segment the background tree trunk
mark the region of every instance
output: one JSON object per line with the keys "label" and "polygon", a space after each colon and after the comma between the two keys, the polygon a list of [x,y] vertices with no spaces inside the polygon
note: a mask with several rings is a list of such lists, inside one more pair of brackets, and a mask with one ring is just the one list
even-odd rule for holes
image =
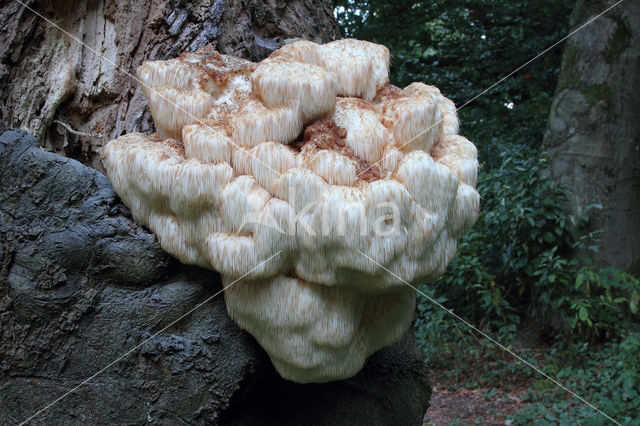
{"label": "background tree trunk", "polygon": [[[593,230],[603,230],[599,252],[596,256],[597,264],[614,265],[640,273],[640,118],[640,1],[625,1],[569,39],[565,48],[557,92],[552,106],[544,143],[550,154],[552,175],[558,181],[568,186],[572,193],[567,203],[570,213],[577,215],[584,213],[588,206],[595,203],[602,205],[604,209],[594,211],[591,224]],[[614,0],[578,0],[571,18],[571,26],[575,28],[614,4]]]}
{"label": "background tree trunk", "polygon": [[103,145],[110,140],[133,131],[151,132],[153,126],[146,101],[136,81],[121,70],[134,74],[143,60],[175,57],[185,50],[192,51],[205,44],[211,44],[222,53],[257,60],[264,58],[286,39],[298,37],[325,43],[339,37],[339,29],[334,19],[330,0],[193,0],[100,0],[88,1],[54,0],[35,1],[25,0],[28,5],[107,59],[103,60],[90,50],[52,26],[16,1],[6,1],[0,8],[0,98],[0,119],[7,127],[24,129],[36,136],[42,146],[51,151],[76,159],[103,171],[99,156]]}

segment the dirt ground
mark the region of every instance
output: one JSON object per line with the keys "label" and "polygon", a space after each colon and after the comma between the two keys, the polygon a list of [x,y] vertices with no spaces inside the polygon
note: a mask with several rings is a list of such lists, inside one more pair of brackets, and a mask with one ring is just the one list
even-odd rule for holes
{"label": "dirt ground", "polygon": [[433,394],[430,407],[424,419],[424,425],[431,425],[438,426],[458,421],[458,424],[509,425],[512,423],[506,418],[524,407],[521,397],[525,392],[524,388],[521,392],[506,392],[498,390],[478,389],[473,390],[462,388],[453,391],[441,388],[437,384],[433,389]]}

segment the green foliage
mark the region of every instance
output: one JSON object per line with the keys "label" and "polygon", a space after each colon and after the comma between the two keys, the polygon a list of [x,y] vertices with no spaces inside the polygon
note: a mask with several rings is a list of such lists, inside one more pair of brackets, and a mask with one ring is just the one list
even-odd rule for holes
{"label": "green foliage", "polygon": [[[592,347],[587,344],[573,344],[559,352],[551,351],[547,356],[544,370],[553,372],[557,380],[619,422],[626,425],[640,425],[640,365],[638,365],[638,353],[640,353],[640,332],[635,329],[619,343],[609,342],[600,347]],[[598,425],[612,424],[609,420],[592,408],[571,396],[546,379],[540,379],[527,393],[525,401],[527,405],[514,418],[515,424],[533,424],[537,425],[556,424],[575,424]]]}
{"label": "green foliage", "polygon": [[[640,288],[638,280],[631,275],[615,268],[598,268],[568,257],[573,247],[596,250],[596,235],[583,232],[589,216],[574,221],[564,213],[562,206],[566,193],[562,187],[544,175],[546,159],[536,155],[531,147],[507,147],[501,154],[500,166],[480,175],[478,185],[483,204],[478,222],[460,241],[457,255],[439,281],[419,288],[474,324],[494,332],[500,341],[511,341],[522,318],[535,318],[541,321],[550,317],[555,318],[557,331],[565,331],[556,338],[582,339],[593,342],[620,337],[628,319],[637,318]],[[419,303],[415,328],[418,341],[428,354],[453,350],[445,335],[453,330],[447,321],[455,321],[445,312],[428,301]],[[455,334],[449,334],[453,343],[459,340]]]}
{"label": "green foliage", "polygon": [[[579,239],[579,228],[585,221],[571,221],[561,208],[565,193],[561,186],[543,176],[546,160],[529,147],[506,147],[500,154],[499,166],[479,176],[478,189],[482,197],[482,208],[477,224],[460,241],[457,255],[444,274],[436,283],[421,287],[451,301],[455,311],[475,324],[486,326],[503,334],[513,333],[523,314],[543,316],[550,309],[556,310],[564,307],[565,299],[558,299],[568,290],[576,264],[564,256]],[[419,306],[419,318],[428,312]],[[430,325],[417,324],[418,329]]]}
{"label": "green foliage", "polygon": [[[433,300],[442,305],[448,304],[448,299],[443,296],[436,296],[433,288],[426,286],[422,286],[421,291],[428,295],[431,300],[420,296],[418,304],[418,314],[414,326],[417,343],[424,352],[428,361],[433,362],[437,360],[437,353],[455,353],[461,337],[468,333],[460,330],[457,322],[452,320],[449,313],[436,305]],[[437,344],[431,344],[431,342],[437,342]]]}
{"label": "green foliage", "polygon": [[637,279],[628,273],[612,267],[599,269],[592,266],[583,266],[578,272],[575,279],[574,291],[560,298],[560,302],[568,306],[569,326],[573,333],[595,339],[610,339],[623,334],[627,323],[626,318],[637,315],[640,302],[640,285]]}

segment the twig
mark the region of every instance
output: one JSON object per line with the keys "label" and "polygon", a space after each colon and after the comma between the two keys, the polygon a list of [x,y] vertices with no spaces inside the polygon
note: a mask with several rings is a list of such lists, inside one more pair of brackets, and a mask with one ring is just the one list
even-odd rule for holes
{"label": "twig", "polygon": [[57,120],[53,120],[53,123],[55,123],[59,124],[64,127],[67,131],[71,133],[79,136],[92,137],[97,137],[101,138],[104,136],[100,133],[86,133],[74,130],[67,124],[61,121]]}

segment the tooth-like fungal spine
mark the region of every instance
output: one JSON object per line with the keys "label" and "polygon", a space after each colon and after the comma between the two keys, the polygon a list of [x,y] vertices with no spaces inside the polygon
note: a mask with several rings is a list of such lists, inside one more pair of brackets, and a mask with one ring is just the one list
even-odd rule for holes
{"label": "tooth-like fungal spine", "polygon": [[371,353],[398,340],[411,326],[416,295],[402,280],[412,283],[435,281],[455,254],[458,238],[477,220],[480,199],[475,189],[478,165],[476,147],[458,133],[457,108],[434,87],[417,82],[401,89],[388,83],[389,51],[383,46],[348,38],[320,45],[305,40],[286,45],[258,64],[220,54],[208,46],[167,61],[147,61],[137,70],[159,133],[150,135],[131,133],[108,143],[102,159],[112,184],[135,218],[155,232],[163,248],[181,261],[221,272],[229,316],[258,339],[283,377],[298,382],[324,382],[355,376]]}

